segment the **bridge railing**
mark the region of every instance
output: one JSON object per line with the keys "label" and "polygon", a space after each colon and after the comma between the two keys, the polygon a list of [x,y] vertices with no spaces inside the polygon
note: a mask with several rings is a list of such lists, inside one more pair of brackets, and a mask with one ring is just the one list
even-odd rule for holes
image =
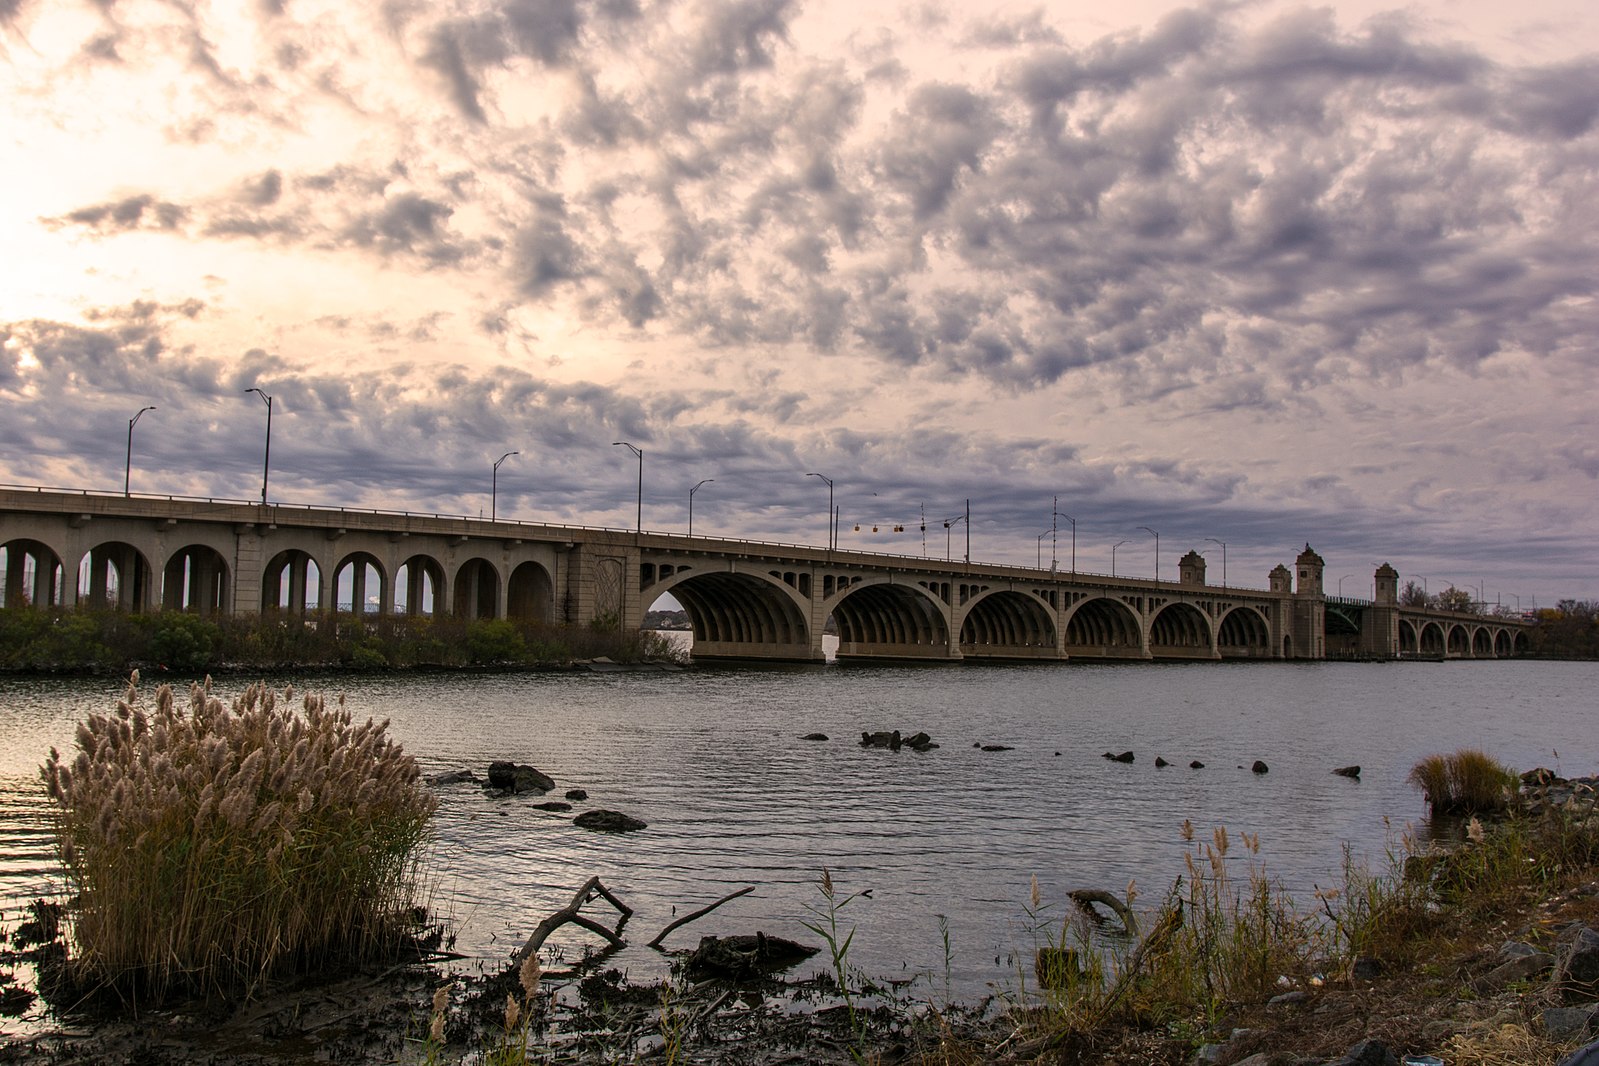
{"label": "bridge railing", "polygon": [[[265,507],[331,514],[351,514],[445,521],[463,521],[546,531],[574,530],[618,534],[634,534],[633,528],[571,524],[555,524],[517,519],[487,519],[480,515],[311,504],[277,501],[262,504],[261,500],[138,492],[122,493],[105,490],[0,483],[0,490],[73,496],[111,501],[132,499],[218,506]],[[833,548],[784,541],[702,536],[693,539],[734,546],[829,552],[833,556],[892,558],[924,563],[941,562],[934,557],[875,549]],[[1046,572],[1054,579],[1082,577],[1138,585],[1169,591],[1172,583],[1083,570],[1063,571],[1058,569]],[[1042,569],[1020,564],[974,561],[969,564],[990,571],[1006,571],[1036,577]],[[1267,590],[1249,586],[1205,585],[1194,590],[1207,595],[1230,592],[1252,594]],[[687,538],[683,533],[661,530],[642,530],[640,536]],[[954,565],[948,558],[943,564]]]}

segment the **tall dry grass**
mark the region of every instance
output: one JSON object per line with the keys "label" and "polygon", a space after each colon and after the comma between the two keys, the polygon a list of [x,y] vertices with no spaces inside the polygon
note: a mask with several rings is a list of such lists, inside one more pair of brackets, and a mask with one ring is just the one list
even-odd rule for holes
{"label": "tall dry grass", "polygon": [[158,998],[171,991],[236,994],[283,973],[335,967],[368,958],[392,944],[415,917],[421,859],[434,805],[414,760],[386,735],[388,721],[356,724],[341,702],[329,708],[319,696],[306,695],[298,710],[263,685],[253,685],[230,706],[211,694],[210,685],[192,687],[185,708],[163,684],[149,708],[141,699],[135,675],[113,714],[91,714],[77,729],[75,758],[52,751],[41,772],[53,800],[56,841],[70,887],[70,973],[76,980]]}
{"label": "tall dry grass", "polygon": [[1466,814],[1499,812],[1505,810],[1517,792],[1519,783],[1515,772],[1480,750],[1463,749],[1449,754],[1435,754],[1424,757],[1413,766],[1408,776],[1409,782],[1422,791],[1434,814]]}

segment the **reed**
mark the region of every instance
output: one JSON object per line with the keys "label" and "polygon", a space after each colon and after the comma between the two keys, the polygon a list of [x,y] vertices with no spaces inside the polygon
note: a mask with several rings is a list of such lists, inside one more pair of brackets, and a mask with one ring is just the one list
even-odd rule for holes
{"label": "reed", "polygon": [[1434,814],[1460,814],[1495,813],[1505,811],[1518,791],[1516,773],[1480,750],[1463,749],[1449,754],[1435,754],[1424,757],[1413,766],[1408,776],[1409,782],[1422,791]]}
{"label": "reed", "polygon": [[420,866],[434,804],[413,759],[386,735],[387,721],[356,724],[341,700],[330,708],[320,696],[306,695],[298,711],[263,685],[253,685],[229,707],[210,692],[210,683],[191,687],[186,709],[163,684],[149,708],[141,698],[135,674],[114,713],[90,715],[77,729],[75,757],[52,750],[41,771],[54,805],[54,832],[71,893],[69,974],[80,983],[158,999],[174,991],[229,995],[249,994],[265,980],[288,973],[330,969],[368,959],[393,945],[415,921]]}

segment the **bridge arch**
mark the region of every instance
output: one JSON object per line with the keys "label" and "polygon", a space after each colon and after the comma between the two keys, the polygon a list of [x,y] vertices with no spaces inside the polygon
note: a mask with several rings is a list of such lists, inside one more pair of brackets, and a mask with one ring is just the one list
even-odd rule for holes
{"label": "bridge arch", "polygon": [[1142,658],[1145,653],[1141,621],[1129,605],[1116,598],[1097,596],[1079,601],[1071,610],[1066,621],[1066,651],[1069,657]]}
{"label": "bridge arch", "polygon": [[1514,654],[1514,646],[1508,630],[1499,629],[1494,632],[1493,641],[1494,653],[1497,658],[1508,658]]}
{"label": "bridge arch", "polygon": [[445,571],[437,560],[425,553],[409,556],[396,570],[394,579],[395,591],[393,606],[395,613],[411,616],[429,616],[441,613],[445,610]]}
{"label": "bridge arch", "polygon": [[464,619],[492,619],[500,617],[500,571],[490,560],[480,557],[474,557],[464,561],[457,570],[454,581],[453,614]]}
{"label": "bridge arch", "polygon": [[230,606],[228,597],[231,573],[224,556],[213,547],[203,544],[189,544],[169,556],[163,569],[162,592],[162,609],[182,611],[204,615],[229,612]]}
{"label": "bridge arch", "polygon": [[841,658],[855,657],[946,658],[950,652],[950,627],[945,606],[921,586],[890,581],[887,577],[854,582],[832,598],[831,615],[837,627],[840,642],[838,653]]}
{"label": "bridge arch", "polygon": [[684,568],[651,585],[647,591],[651,603],[668,591],[682,606],[689,618],[694,636],[693,655],[697,658],[732,656],[743,658],[812,659],[820,654],[813,655],[803,604],[790,586],[762,574],[727,570],[709,571]]}
{"label": "bridge arch", "polygon": [[990,589],[965,603],[959,632],[961,653],[965,658],[1053,658],[1057,655],[1056,624],[1051,611],[1035,597],[1013,589]]}
{"label": "bridge arch", "polygon": [[1214,658],[1213,640],[1210,620],[1196,605],[1185,601],[1173,601],[1159,608],[1149,621],[1148,644],[1152,656],[1167,658]]}
{"label": "bridge arch", "polygon": [[1486,626],[1478,626],[1472,634],[1472,656],[1479,658],[1491,658],[1494,653],[1492,635]]}
{"label": "bridge arch", "polygon": [[1217,652],[1224,658],[1269,658],[1271,654],[1270,628],[1268,620],[1257,608],[1247,605],[1239,605],[1228,610],[1223,616],[1217,628]]}
{"label": "bridge arch", "polygon": [[1465,626],[1456,623],[1449,626],[1447,633],[1447,655],[1458,657],[1469,657],[1471,652],[1471,644],[1469,634]]}
{"label": "bridge arch", "polygon": [[0,605],[9,608],[28,606],[60,606],[63,600],[64,592],[63,582],[64,570],[60,556],[49,546],[38,540],[19,538],[0,544],[0,577],[3,581],[3,595],[0,599]]}
{"label": "bridge arch", "polygon": [[131,612],[141,612],[151,608],[154,588],[153,570],[146,556],[131,544],[119,541],[98,543],[85,554],[79,565],[77,579],[77,602],[82,606]]}
{"label": "bridge arch", "polygon": [[539,563],[532,561],[524,561],[513,570],[507,586],[507,616],[519,620],[548,624],[554,621],[554,585],[549,572]]}
{"label": "bridge arch", "polygon": [[293,615],[302,615],[309,610],[320,609],[322,594],[322,574],[320,565],[314,557],[302,549],[292,548],[278,552],[267,562],[262,575],[262,598],[261,609],[266,612],[283,611]]}
{"label": "bridge arch", "polygon": [[1418,638],[1418,650],[1420,655],[1427,657],[1443,657],[1446,647],[1443,627],[1437,621],[1426,621],[1422,626]]}
{"label": "bridge arch", "polygon": [[382,562],[373,554],[363,551],[354,551],[345,555],[335,566],[332,587],[335,610],[357,614],[380,613],[385,604],[392,602],[392,588],[389,584]]}

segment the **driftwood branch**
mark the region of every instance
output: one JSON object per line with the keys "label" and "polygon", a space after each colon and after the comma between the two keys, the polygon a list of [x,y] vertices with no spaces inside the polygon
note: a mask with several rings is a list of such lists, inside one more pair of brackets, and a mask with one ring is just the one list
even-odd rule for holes
{"label": "driftwood branch", "polygon": [[1069,895],[1080,908],[1091,915],[1098,916],[1092,909],[1092,904],[1097,903],[1106,907],[1115,913],[1130,937],[1136,937],[1139,931],[1136,916],[1128,905],[1112,894],[1103,890],[1080,888],[1070,892]]}
{"label": "driftwood branch", "polygon": [[[574,895],[570,903],[542,920],[515,956],[514,963],[518,966],[531,955],[537,952],[550,934],[565,924],[576,924],[604,938],[613,949],[625,946],[620,933],[634,912],[608,890],[597,876],[589,879]],[[581,908],[595,897],[603,898],[619,912],[614,928],[606,928],[603,924],[581,914]]]}
{"label": "driftwood branch", "polygon": [[670,923],[648,943],[649,947],[659,950],[662,942],[674,930],[707,914],[726,903],[754,891],[754,886],[747,886],[739,890],[729,894],[710,904],[675,920]]}

